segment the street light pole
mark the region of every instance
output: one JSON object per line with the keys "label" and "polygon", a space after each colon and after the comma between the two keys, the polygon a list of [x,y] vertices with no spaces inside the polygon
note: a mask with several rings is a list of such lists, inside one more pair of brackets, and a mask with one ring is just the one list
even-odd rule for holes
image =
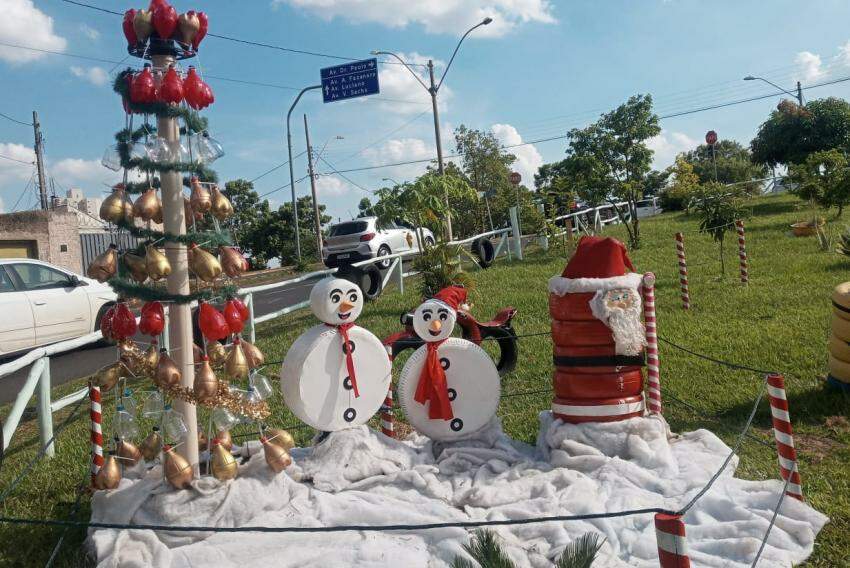
{"label": "street light pole", "polygon": [[304,113],[304,122],[306,142],[308,162],[308,170],[310,178],[312,201],[315,224],[317,253],[318,259],[321,262],[323,258],[322,253],[322,245],[321,222],[316,186],[316,177],[314,169],[312,148],[310,142],[310,138],[307,119],[307,115]]}
{"label": "street light pole", "polygon": [[287,134],[288,155],[289,167],[293,222],[295,235],[297,261],[301,262],[301,252],[298,215],[293,164],[292,147],[292,140],[290,124],[291,115],[295,107],[304,93],[310,90],[321,89],[322,85],[315,85],[303,88],[299,93],[289,109],[286,120]]}
{"label": "street light pole", "polygon": [[743,78],[744,81],[760,80],[770,85],[791,96],[796,98],[800,107],[804,106],[803,96],[802,89],[800,81],[796,81],[796,93],[789,91],[770,81],[764,78],[750,75]]}

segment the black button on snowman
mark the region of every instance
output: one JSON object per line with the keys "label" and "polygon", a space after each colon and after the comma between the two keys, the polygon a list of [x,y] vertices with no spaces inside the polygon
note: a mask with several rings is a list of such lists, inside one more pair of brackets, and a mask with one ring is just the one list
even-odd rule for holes
{"label": "black button on snowman", "polygon": [[420,305],[413,314],[413,329],[426,343],[411,355],[401,372],[398,388],[400,403],[410,424],[419,432],[437,441],[451,441],[470,437],[490,422],[498,407],[500,396],[500,379],[494,361],[483,349],[469,341],[451,336],[457,317],[457,308],[466,301],[466,290],[459,287],[448,287]]}
{"label": "black button on snowman", "polygon": [[354,324],[363,309],[363,294],[358,286],[346,280],[330,277],[315,284],[310,295],[310,306],[313,313],[322,323],[309,329],[296,340],[287,353],[281,372],[281,387],[285,402],[292,412],[305,423],[321,431],[335,431],[364,424],[379,410],[387,394],[391,379],[391,366],[385,348],[377,337],[367,330]]}

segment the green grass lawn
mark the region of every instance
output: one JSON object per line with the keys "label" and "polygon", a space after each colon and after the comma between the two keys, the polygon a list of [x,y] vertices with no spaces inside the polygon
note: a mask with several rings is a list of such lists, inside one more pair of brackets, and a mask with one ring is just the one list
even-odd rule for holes
{"label": "green grass lawn", "polygon": [[[730,232],[726,246],[727,275],[720,279],[717,247],[708,237],[697,233],[697,220],[680,214],[667,214],[642,222],[643,247],[631,255],[638,269],[657,273],[658,335],[705,354],[759,368],[784,371],[799,454],[804,493],[811,504],[832,518],[820,535],[808,566],[827,568],[850,565],[850,549],[845,540],[850,527],[850,431],[848,395],[824,388],[832,287],[850,278],[850,259],[818,250],[815,239],[789,237],[789,224],[807,217],[793,197],[763,197],[753,202],[747,225],[747,242],[750,259],[750,286],[742,287],[738,281],[735,235]],[[661,344],[662,390],[698,408],[699,412],[665,397],[665,414],[675,432],[707,427],[731,444],[746,419],[763,378],[750,372],[729,370]],[[474,272],[473,313],[487,319],[499,308],[510,304],[518,308],[515,327],[520,335],[548,330],[546,280],[564,267],[563,247],[553,246],[548,253],[531,252],[523,263],[501,261],[489,270]],[[67,518],[75,501],[76,489],[88,470],[88,413],[86,403],[58,440],[56,459],[41,461],[1,508],[4,515]],[[550,405],[551,342],[546,335],[521,339],[519,368],[503,380],[503,394],[545,391],[503,398],[500,409],[505,429],[513,437],[533,444],[537,434],[537,413]],[[43,565],[62,530],[49,528],[0,526],[0,566]],[[778,478],[778,466],[772,442],[769,407],[764,402],[755,418],[753,434],[769,446],[749,440],[742,447],[738,476],[754,479]],[[418,304],[415,282],[410,279],[403,296],[394,288],[365,309],[358,322],[381,337],[397,330],[399,313]],[[258,343],[270,361],[280,361],[295,338],[316,321],[304,311],[259,326]],[[34,455],[39,443],[33,415],[16,434],[0,474],[0,488],[5,487]],[[673,233],[683,231],[689,260],[692,309],[686,313],[681,308]],[[83,552],[79,551],[86,532],[70,529],[57,561],[58,566],[86,565]],[[295,422],[276,396],[270,423],[286,426]],[[89,518],[88,498],[82,497],[78,519]],[[310,430],[294,430],[299,443],[309,443]],[[55,397],[80,387],[82,381],[56,389]],[[280,365],[268,367],[269,378],[276,379]],[[612,227],[605,232],[622,237],[622,228]],[[65,411],[53,417],[57,425],[64,419]]]}

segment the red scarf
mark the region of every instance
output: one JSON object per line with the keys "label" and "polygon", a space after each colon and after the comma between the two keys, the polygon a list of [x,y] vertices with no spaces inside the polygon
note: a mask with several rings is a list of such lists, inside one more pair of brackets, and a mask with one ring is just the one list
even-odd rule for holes
{"label": "red scarf", "polygon": [[427,350],[427,357],[421,372],[414,399],[422,405],[429,401],[429,418],[449,420],[454,418],[448,394],[448,387],[445,372],[440,363],[438,355],[438,348],[445,340],[434,342],[426,342]]}
{"label": "red scarf", "polygon": [[340,325],[326,324],[330,327],[335,327],[341,335],[343,340],[345,361],[349,378],[351,382],[352,388],[355,398],[359,398],[359,392],[356,379],[352,353],[350,346],[350,342],[348,334],[348,330],[354,326],[354,323],[345,323]]}

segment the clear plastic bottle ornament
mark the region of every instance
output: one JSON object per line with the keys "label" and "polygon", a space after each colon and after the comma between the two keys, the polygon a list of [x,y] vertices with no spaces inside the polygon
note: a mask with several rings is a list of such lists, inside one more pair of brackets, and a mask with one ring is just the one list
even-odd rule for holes
{"label": "clear plastic bottle ornament", "polygon": [[214,424],[218,430],[228,430],[240,423],[240,419],[233,414],[229,410],[219,407],[212,410],[212,419]]}
{"label": "clear plastic bottle ornament", "polygon": [[185,423],[181,414],[172,409],[171,404],[166,404],[164,407],[164,425],[166,434],[173,440],[179,440],[188,432],[188,428]]}
{"label": "clear plastic bottle ornament", "polygon": [[131,159],[145,159],[149,158],[148,149],[146,145],[139,142],[130,144],[129,153]]}
{"label": "clear plastic bottle ornament", "polygon": [[121,399],[121,404],[128,413],[135,417],[137,408],[137,403],[133,395],[133,391],[129,388],[125,388],[122,394]]}
{"label": "clear plastic bottle ornament", "polygon": [[195,160],[205,163],[210,163],[221,157],[225,154],[221,145],[218,141],[209,135],[208,130],[191,136],[190,141],[191,149],[193,153]]}
{"label": "clear plastic bottle ornament", "polygon": [[117,144],[116,145],[112,145],[106,148],[102,157],[101,164],[112,171],[119,171],[122,166]]}
{"label": "clear plastic bottle ornament", "polygon": [[134,438],[139,435],[139,429],[138,424],[132,414],[131,414],[125,409],[123,405],[119,404],[116,409],[116,413],[114,427],[116,437],[129,439]]}
{"label": "clear plastic bottle ornament", "polygon": [[159,136],[150,136],[146,144],[147,154],[151,160],[162,162],[169,162],[174,161],[174,153],[168,141]]}
{"label": "clear plastic bottle ornament", "polygon": [[159,419],[162,415],[164,410],[164,404],[162,396],[159,391],[153,391],[146,399],[143,406],[142,413],[145,418]]}
{"label": "clear plastic bottle ornament", "polygon": [[256,372],[250,376],[250,383],[260,401],[270,398],[273,393],[273,388],[270,381],[265,375]]}

